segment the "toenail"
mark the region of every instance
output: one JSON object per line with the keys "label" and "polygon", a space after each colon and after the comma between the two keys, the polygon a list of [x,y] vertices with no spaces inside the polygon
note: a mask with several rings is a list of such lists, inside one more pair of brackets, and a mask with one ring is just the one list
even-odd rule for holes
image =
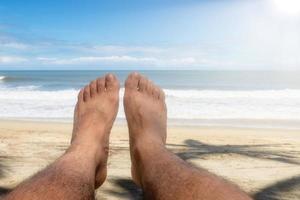
{"label": "toenail", "polygon": [[132,77],[137,77],[139,74],[140,73],[134,72],[130,75],[132,75]]}
{"label": "toenail", "polygon": [[107,77],[109,81],[110,81],[114,79],[114,75],[110,73],[111,74],[107,74]]}

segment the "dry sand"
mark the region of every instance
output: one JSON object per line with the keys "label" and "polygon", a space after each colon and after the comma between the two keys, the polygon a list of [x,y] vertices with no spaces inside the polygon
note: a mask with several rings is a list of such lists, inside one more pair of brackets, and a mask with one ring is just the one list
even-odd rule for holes
{"label": "dry sand", "polygon": [[[203,127],[177,127],[173,126],[168,129],[168,148],[193,165],[204,168],[237,184],[257,199],[300,199],[300,130],[249,129],[243,128]],[[0,192],[4,194],[23,180],[45,167],[61,155],[68,146],[71,134],[72,125],[70,123],[36,122],[6,121],[2,120],[0,124]],[[131,181],[130,172],[130,159],[128,145],[128,135],[126,126],[118,125],[112,130],[108,177],[105,183],[97,192],[97,199],[141,199],[141,190]]]}

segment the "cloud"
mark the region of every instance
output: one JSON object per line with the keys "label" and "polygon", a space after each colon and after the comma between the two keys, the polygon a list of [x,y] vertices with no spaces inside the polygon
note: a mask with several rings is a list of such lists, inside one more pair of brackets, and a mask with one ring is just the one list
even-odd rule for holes
{"label": "cloud", "polygon": [[0,35],[0,50],[12,49],[15,50],[23,50],[28,49],[30,45],[23,42],[21,42],[14,38],[13,37],[1,34]]}
{"label": "cloud", "polygon": [[243,46],[239,46],[235,43],[230,42],[204,42],[200,44],[187,44],[147,46],[139,45],[107,45],[69,42],[51,39],[40,39],[32,40],[21,38],[11,35],[4,34],[0,32],[0,54],[15,56],[0,56],[0,66],[23,64],[21,66],[25,66],[39,67],[44,66],[56,68],[66,66],[70,67],[75,66],[87,66],[87,68],[97,66],[129,67],[162,68],[166,68],[203,69],[284,69],[300,69],[299,48],[296,35],[285,42],[287,45],[280,48],[274,48],[279,45],[275,45],[272,39],[264,46],[269,46],[270,43],[273,48],[259,48],[255,42],[250,41]]}
{"label": "cloud", "polygon": [[0,34],[0,52],[7,54],[13,54],[16,56],[6,56],[2,58],[0,65],[9,63],[13,65],[21,63],[27,66],[39,67],[44,66],[88,66],[105,66],[128,67],[146,67],[150,68],[154,67],[158,68],[171,67],[181,68],[182,67],[187,68],[216,67],[214,66],[225,67],[232,67],[233,62],[223,59],[211,57],[214,55],[222,55],[220,48],[223,44],[213,43],[215,44],[189,45],[162,45],[158,46],[132,45],[121,45],[115,44],[107,45],[88,43],[79,43],[50,39],[37,39],[31,40],[18,37],[14,35]]}
{"label": "cloud", "polygon": [[0,56],[0,64],[17,64],[27,62],[28,60],[27,58],[15,56]]}
{"label": "cloud", "polygon": [[163,64],[170,65],[180,66],[193,65],[197,64],[197,59],[193,57],[187,57],[185,58],[174,58],[168,59],[163,62]]}
{"label": "cloud", "polygon": [[45,64],[66,65],[72,65],[93,64],[112,64],[110,63],[117,64],[144,64],[142,65],[149,64],[153,64],[157,61],[156,60],[155,58],[142,57],[122,56],[97,56],[99,57],[93,56],[83,56],[85,57],[65,58],[56,58],[40,57],[36,60],[40,61]]}
{"label": "cloud", "polygon": [[166,67],[172,67],[172,66],[176,67],[209,66],[217,65],[222,66],[228,66],[234,64],[231,62],[219,62],[211,60],[201,58],[191,57],[183,57],[179,58],[179,57],[175,58],[173,57],[169,58],[165,57],[139,57],[129,56],[123,55],[125,56],[84,56],[68,58],[43,57],[39,57],[35,59],[38,63],[45,65],[104,65],[131,66]]}
{"label": "cloud", "polygon": [[6,48],[19,50],[23,50],[28,49],[28,45],[21,43],[13,42],[1,43],[0,41],[1,48]]}
{"label": "cloud", "polygon": [[80,46],[73,46],[73,48],[82,49],[80,50],[89,51],[93,51],[99,53],[108,53],[121,54],[140,53],[149,53],[154,54],[161,53],[165,50],[162,48],[150,46],[149,47],[145,46],[130,46],[112,45],[82,45]]}

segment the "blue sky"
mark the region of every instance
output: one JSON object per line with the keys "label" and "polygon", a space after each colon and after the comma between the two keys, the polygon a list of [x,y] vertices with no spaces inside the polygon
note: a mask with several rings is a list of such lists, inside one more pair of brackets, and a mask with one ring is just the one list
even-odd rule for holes
{"label": "blue sky", "polygon": [[31,0],[22,1],[14,0],[1,0],[0,5],[0,69],[163,69],[239,69],[243,70],[260,69],[300,69],[300,7],[298,13],[296,0],[168,0],[73,0],[53,0],[49,1]]}

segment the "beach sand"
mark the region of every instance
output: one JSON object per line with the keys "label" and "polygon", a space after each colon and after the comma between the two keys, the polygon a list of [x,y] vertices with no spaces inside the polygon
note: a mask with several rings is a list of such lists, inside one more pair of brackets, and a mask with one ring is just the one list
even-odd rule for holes
{"label": "beach sand", "polygon": [[[168,131],[168,148],[185,160],[195,166],[204,168],[235,183],[247,192],[257,199],[300,199],[300,130],[234,128],[216,127],[189,127],[171,126]],[[44,168],[62,154],[68,146],[70,142],[72,123],[10,121],[0,120],[0,192],[3,194],[31,175]],[[108,171],[108,178],[102,187],[96,191],[98,199],[140,199],[142,195],[140,189],[132,182],[130,174],[130,159],[128,145],[128,136],[127,127],[123,125],[116,125],[113,129],[111,135],[110,151]]]}

